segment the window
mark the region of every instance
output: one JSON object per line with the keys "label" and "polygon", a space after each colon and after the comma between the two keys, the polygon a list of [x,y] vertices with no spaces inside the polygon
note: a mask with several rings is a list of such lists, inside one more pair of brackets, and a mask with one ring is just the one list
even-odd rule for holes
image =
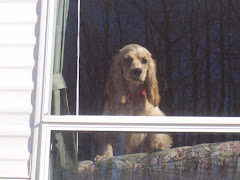
{"label": "window", "polygon": [[[54,134],[70,134],[71,138],[85,138],[85,142],[91,140],[92,135],[101,132],[134,132],[169,133],[175,135],[174,147],[234,140],[239,140],[239,117],[213,117],[217,116],[238,116],[239,104],[238,86],[239,82],[239,40],[239,30],[238,11],[239,3],[235,1],[224,2],[204,1],[199,2],[188,0],[176,2],[163,0],[159,1],[122,1],[114,0],[98,1],[90,0],[81,2],[81,43],[80,86],[80,116],[75,116],[76,72],[76,53],[77,1],[53,1],[49,2],[45,0],[42,4],[42,16],[40,44],[40,58],[38,86],[38,103],[36,117],[41,125],[36,127],[34,138],[38,137],[38,143],[34,148],[36,156],[38,147],[39,168],[39,179],[46,179],[51,176],[48,171],[54,162],[50,161],[55,154]],[[161,110],[172,116],[160,117],[99,116],[104,102],[104,89],[113,52],[125,45],[133,42],[146,46],[158,60],[158,80],[162,97]],[[52,116],[54,108],[50,100],[55,98],[51,92],[54,81],[52,77],[54,64],[53,59],[62,54],[56,52],[56,47],[63,48],[65,43],[63,75],[68,88],[67,92],[71,117],[65,108],[56,111]],[[56,41],[58,26],[68,19],[65,30],[61,28],[61,37],[66,35],[65,42]],[[75,151],[82,151],[86,146],[78,140],[70,143],[80,143],[77,148],[59,160],[67,161]],[[73,179],[66,171],[64,175],[51,171],[55,179]],[[60,79],[57,85],[65,86],[62,80],[62,75],[58,72],[56,78]],[[237,169],[235,165],[232,173],[226,173],[235,177]],[[67,99],[66,92],[56,92],[62,94],[61,98]],[[67,17],[63,8],[68,8],[68,4],[70,9]],[[58,144],[62,140],[60,135],[58,139]],[[78,159],[83,156],[78,152]],[[195,168],[193,173],[200,173]],[[205,117],[191,117],[196,115]],[[66,166],[71,168],[71,163]],[[33,176],[38,176],[34,171]],[[57,102],[57,106],[63,105]],[[93,147],[89,145],[90,151]],[[141,175],[142,171],[136,173]],[[69,148],[74,144],[69,144]],[[50,158],[50,148],[52,152]],[[169,176],[174,174],[169,172]],[[181,173],[186,171],[177,171]],[[58,69],[62,70],[59,65]],[[39,125],[36,120],[35,124]]]}

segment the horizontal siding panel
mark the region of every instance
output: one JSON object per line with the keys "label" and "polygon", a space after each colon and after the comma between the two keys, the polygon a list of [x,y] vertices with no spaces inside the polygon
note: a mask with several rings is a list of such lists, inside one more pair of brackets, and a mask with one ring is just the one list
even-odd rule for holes
{"label": "horizontal siding panel", "polygon": [[34,56],[37,56],[34,50],[34,46],[0,46],[0,60],[1,58],[0,64],[0,68],[31,68],[35,66]]}
{"label": "horizontal siding panel", "polygon": [[0,24],[0,45],[33,45],[36,43],[35,30],[35,23],[31,24]]}
{"label": "horizontal siding panel", "polygon": [[0,3],[4,3],[15,2],[15,3],[22,2],[20,3],[29,2],[36,2],[39,0],[0,0]]}
{"label": "horizontal siding panel", "polygon": [[20,0],[14,2],[9,1],[3,2],[0,1],[0,23],[8,23],[25,22],[35,22],[37,21],[36,6],[37,5],[36,2],[32,1],[21,2]]}
{"label": "horizontal siding panel", "polygon": [[34,86],[33,81],[33,73],[32,69],[1,69],[0,67],[0,90],[12,90],[10,89],[19,90],[32,90]]}
{"label": "horizontal siding panel", "polygon": [[14,136],[21,137],[25,137],[23,138],[30,137],[31,135],[31,131],[32,123],[34,123],[30,121],[31,117],[31,115],[29,114],[0,114],[0,137],[16,137]]}
{"label": "horizontal siding panel", "polygon": [[32,92],[30,91],[4,91],[0,90],[0,100],[1,98],[0,105],[0,113],[31,113],[33,109],[31,102],[32,102],[32,98],[36,98],[34,97],[32,97]]}
{"label": "horizontal siding panel", "polygon": [[0,161],[0,177],[13,178],[26,178],[26,180],[29,176],[28,175],[29,168],[27,163],[25,162],[27,161],[15,161],[17,160],[12,161],[6,160],[8,161]]}
{"label": "horizontal siding panel", "polygon": [[8,179],[4,178],[0,178],[0,180],[29,180],[31,179],[21,178],[22,179],[16,178],[6,178]]}
{"label": "horizontal siding panel", "polygon": [[0,176],[0,180],[29,180],[31,179],[21,178],[22,179],[16,178],[9,178],[5,179],[7,178],[1,178]]}
{"label": "horizontal siding panel", "polygon": [[0,148],[0,180],[5,179],[25,180],[29,179],[30,163],[30,156],[32,144],[32,137],[31,139],[33,123],[33,106],[35,102],[35,95],[34,84],[36,72],[35,60],[37,59],[38,51],[37,39],[39,31],[38,16],[40,13],[41,0],[0,0],[0,83]]}
{"label": "horizontal siding panel", "polygon": [[14,135],[17,137],[12,138],[6,137],[1,137],[0,135],[0,142],[1,146],[0,151],[0,162],[3,161],[23,161],[27,162],[29,160],[29,156],[30,154],[28,150],[28,138],[20,138],[16,136],[18,135],[16,134]]}

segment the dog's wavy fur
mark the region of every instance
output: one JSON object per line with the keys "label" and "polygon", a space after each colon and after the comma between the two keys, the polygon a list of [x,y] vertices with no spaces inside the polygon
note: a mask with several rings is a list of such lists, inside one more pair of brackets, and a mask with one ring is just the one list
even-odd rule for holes
{"label": "dog's wavy fur", "polygon": [[[131,115],[154,116],[164,116],[164,113],[159,108],[160,98],[158,86],[158,82],[156,76],[156,67],[155,62],[152,58],[151,53],[145,48],[136,44],[131,44],[122,48],[113,58],[113,63],[110,68],[109,75],[106,85],[105,91],[108,97],[104,107],[104,115]],[[98,150],[98,156],[96,156],[95,160],[99,160],[105,158],[111,158],[116,144],[122,144],[122,154],[142,152],[147,152],[155,150],[164,150],[171,147],[172,141],[171,137],[166,134],[142,133],[113,133],[109,134],[103,133],[96,136],[99,143]]]}

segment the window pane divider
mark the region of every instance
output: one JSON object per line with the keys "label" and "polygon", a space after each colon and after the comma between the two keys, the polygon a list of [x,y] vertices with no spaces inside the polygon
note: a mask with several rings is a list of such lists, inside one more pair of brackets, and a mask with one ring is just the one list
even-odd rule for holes
{"label": "window pane divider", "polygon": [[99,116],[44,116],[42,123],[48,126],[51,130],[84,131],[118,131],[141,132],[190,132],[228,132],[235,133],[240,132],[240,117],[234,117],[231,118],[227,117],[182,117],[160,116]]}

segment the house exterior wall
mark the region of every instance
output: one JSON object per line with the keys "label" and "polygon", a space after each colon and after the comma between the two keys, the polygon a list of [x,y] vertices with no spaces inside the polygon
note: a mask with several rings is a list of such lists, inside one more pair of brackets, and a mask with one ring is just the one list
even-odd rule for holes
{"label": "house exterior wall", "polygon": [[38,49],[39,19],[40,6],[41,0],[0,0],[0,179],[30,179],[30,169],[32,145],[33,124],[35,95],[35,88],[36,76]]}

